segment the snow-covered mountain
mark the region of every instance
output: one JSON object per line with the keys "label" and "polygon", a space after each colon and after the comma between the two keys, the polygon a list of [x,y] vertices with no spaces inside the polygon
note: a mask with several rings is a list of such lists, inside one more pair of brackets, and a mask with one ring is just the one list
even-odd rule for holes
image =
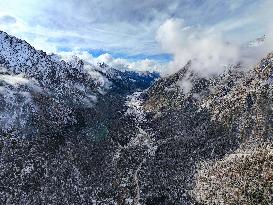
{"label": "snow-covered mountain", "polygon": [[273,91],[272,78],[273,54],[271,53],[254,68],[244,69],[239,65],[230,67],[221,75],[204,78],[193,71],[190,62],[175,74],[160,78],[159,74],[146,72],[120,71],[103,63],[93,65],[76,57],[66,59],[54,54],[49,55],[35,49],[27,43],[0,31],[0,193],[0,204],[124,204],[129,205],[139,204],[154,205],[173,204],[177,205],[208,204],[273,204],[272,185],[272,121]]}
{"label": "snow-covered mountain", "polygon": [[[116,85],[119,81],[125,84],[122,86],[130,85],[131,90],[144,87],[150,84],[158,74],[151,73],[147,76],[134,72],[122,72],[106,66],[96,66],[85,63],[80,59],[76,57],[64,61],[58,55],[48,55],[42,51],[37,51],[26,42],[1,32],[0,37],[1,97],[1,130],[15,136],[36,135],[45,128],[51,130],[60,129],[63,127],[76,125],[78,120],[75,114],[77,109],[93,107],[96,103],[99,96],[103,95]],[[36,125],[43,121],[43,128]],[[30,125],[35,127],[30,129]],[[141,86],[140,79],[143,81]]]}
{"label": "snow-covered mountain", "polygon": [[137,91],[146,89],[159,77],[158,73],[123,71],[112,68],[105,64],[93,65],[80,59],[76,56],[65,60],[60,56],[53,54],[49,55],[42,51],[38,51],[26,42],[9,35],[4,32],[0,32],[0,145],[1,152],[0,159],[0,179],[0,204],[66,204],[70,203],[85,204],[92,204],[96,201],[106,201],[112,203],[119,185],[116,181],[122,179],[117,177],[118,172],[116,154],[120,152],[120,147],[128,143],[135,135],[137,129],[134,125],[134,117],[126,114],[127,108],[126,104],[127,96]]}
{"label": "snow-covered mountain", "polygon": [[[271,204],[273,200],[271,189],[272,183],[264,180],[263,176],[271,176],[269,169],[272,165],[272,117],[272,101],[273,87],[272,80],[273,54],[271,53],[255,67],[246,70],[238,66],[230,67],[221,75],[205,79],[192,72],[190,68],[190,62],[178,72],[168,77],[158,80],[148,91],[145,96],[144,108],[150,117],[148,121],[149,127],[153,129],[154,143],[158,148],[152,167],[146,169],[153,169],[153,177],[149,174],[142,176],[144,181],[149,182],[142,188],[149,191],[150,195],[158,196],[155,191],[158,189],[163,190],[165,202],[179,204],[223,204],[258,204],[262,201],[266,204]],[[182,81],[188,81],[191,85],[186,93]],[[164,173],[164,178],[169,179],[164,183],[160,183],[161,173]],[[262,172],[258,167],[264,167]]]}

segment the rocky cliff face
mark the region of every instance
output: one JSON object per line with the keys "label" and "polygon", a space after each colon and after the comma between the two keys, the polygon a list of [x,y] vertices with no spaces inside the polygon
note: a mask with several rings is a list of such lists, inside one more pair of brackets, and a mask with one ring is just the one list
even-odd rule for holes
{"label": "rocky cliff face", "polygon": [[272,76],[273,55],[271,53],[253,69],[244,70],[239,65],[228,68],[222,75],[203,78],[191,71],[191,61],[178,72],[170,76],[161,78],[155,73],[140,73],[129,71],[119,71],[104,64],[92,65],[75,57],[65,60],[56,55],[50,55],[36,50],[27,43],[1,31],[0,36],[0,184],[0,204],[157,204],[272,204],[272,198]]}
{"label": "rocky cliff face", "polygon": [[[264,182],[263,176],[271,177],[272,173],[269,168],[272,164],[271,158],[272,132],[272,52],[253,69],[244,70],[239,66],[231,67],[222,75],[204,79],[190,71],[190,63],[174,75],[161,79],[154,84],[145,95],[144,109],[149,113],[150,117],[149,123],[153,130],[155,141],[158,145],[156,157],[164,160],[165,164],[164,169],[159,162],[154,170],[154,181],[158,181],[160,166],[169,181],[159,184],[165,199],[169,203],[185,204],[189,203],[214,204],[272,204],[272,182]],[[180,82],[190,79],[191,87],[190,91],[184,92]],[[261,173],[257,173],[263,166],[265,171]],[[173,192],[173,183],[178,190]]]}

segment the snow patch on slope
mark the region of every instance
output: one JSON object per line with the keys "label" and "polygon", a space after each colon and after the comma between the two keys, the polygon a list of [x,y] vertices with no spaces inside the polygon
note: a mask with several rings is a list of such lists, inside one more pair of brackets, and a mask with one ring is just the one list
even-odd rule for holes
{"label": "snow patch on slope", "polygon": [[127,96],[126,106],[128,107],[127,111],[126,112],[127,115],[131,115],[135,116],[136,121],[141,122],[142,122],[146,121],[145,116],[145,114],[142,108],[142,103],[143,101],[140,96],[143,93],[141,92],[136,92],[131,95]]}

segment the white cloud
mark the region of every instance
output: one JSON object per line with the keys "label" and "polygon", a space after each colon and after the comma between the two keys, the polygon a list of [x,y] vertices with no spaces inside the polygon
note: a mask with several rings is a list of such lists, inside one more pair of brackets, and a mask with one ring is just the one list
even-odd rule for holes
{"label": "white cloud", "polygon": [[117,63],[117,62],[109,53],[105,53],[105,54],[100,55],[97,59],[98,62],[103,62],[107,64],[113,64],[113,62],[114,60],[116,65]]}
{"label": "white cloud", "polygon": [[[5,31],[10,30],[12,34],[17,33],[17,36],[32,43],[32,37],[27,38],[26,33],[31,33],[36,36],[36,42],[40,42],[41,47],[45,50],[50,50],[49,46],[61,47],[64,46],[71,48],[101,49],[113,52],[125,53],[131,55],[143,54],[152,55],[161,54],[160,49],[154,39],[155,32],[162,22],[171,17],[182,18],[190,25],[200,24],[206,26],[216,24],[229,19],[235,19],[237,23],[241,21],[240,15],[253,16],[253,13],[268,2],[266,8],[268,14],[272,13],[272,8],[270,4],[270,0],[230,0],[222,1],[208,0],[204,1],[174,0],[169,1],[161,0],[154,1],[150,0],[139,2],[132,0],[118,0],[113,2],[93,0],[71,0],[63,1],[45,0],[41,1],[25,0],[0,0],[0,11],[9,13],[26,23],[25,31],[12,27],[4,29]],[[264,21],[253,21],[260,25],[265,21],[270,22],[270,18],[263,18]],[[253,33],[257,33],[261,29],[253,29]],[[266,16],[264,12],[258,16]]]}
{"label": "white cloud", "polygon": [[17,87],[20,85],[24,85],[29,83],[30,81],[26,78],[23,77],[23,75],[1,75],[0,78],[0,80],[2,80],[9,84],[14,86]]}
{"label": "white cloud", "polygon": [[[183,67],[191,60],[190,70],[202,77],[208,77],[212,75],[217,75],[222,73],[228,66],[235,65],[239,63],[246,68],[250,68],[258,63],[261,58],[265,57],[268,53],[273,51],[273,27],[269,26],[266,32],[266,38],[263,44],[257,43],[258,46],[252,47],[247,46],[247,44],[243,43],[238,44],[229,42],[225,37],[226,32],[235,28],[241,24],[237,24],[224,22],[229,28],[223,29],[224,24],[210,27],[192,26],[187,26],[184,20],[172,18],[165,21],[159,28],[157,32],[156,39],[160,44],[163,50],[168,53],[173,54],[174,58],[169,64],[164,73],[167,74],[171,74],[179,70]],[[186,95],[191,90],[192,86],[191,78],[186,75],[178,84]]]}
{"label": "white cloud", "polygon": [[57,54],[61,55],[64,60],[68,60],[76,56],[92,65],[96,66],[98,63],[102,63],[103,62],[116,69],[122,70],[143,71],[155,71],[160,72],[166,69],[166,64],[164,63],[160,63],[156,61],[147,59],[141,60],[133,60],[131,61],[127,59],[121,58],[114,58],[111,54],[107,53],[101,55],[97,57],[92,56],[91,54],[86,51],[73,51],[69,52],[61,52]]}
{"label": "white cloud", "polygon": [[86,51],[71,51],[67,52],[59,52],[58,55],[60,55],[63,60],[68,61],[69,61],[75,57],[77,57],[91,64],[92,65],[96,65],[97,63],[96,59],[90,54]]}
{"label": "white cloud", "polygon": [[156,38],[161,45],[164,50],[174,55],[174,60],[170,64],[167,72],[174,72],[178,70],[184,66],[187,62],[191,60],[192,64],[191,69],[204,76],[212,74],[218,74],[222,72],[227,65],[234,64],[239,61],[240,58],[239,47],[235,45],[229,43],[225,41],[222,37],[221,33],[211,30],[206,29],[199,27],[187,27],[182,19],[169,19],[163,23],[158,30]]}
{"label": "white cloud", "polygon": [[[17,75],[2,75],[4,74],[0,75],[0,82],[2,81],[9,85],[13,86],[15,88],[19,88],[21,86],[26,86],[38,92],[40,92],[42,91],[40,87],[39,87],[37,82],[36,81],[36,80],[26,78],[22,75],[21,74]],[[0,89],[3,91],[5,87],[6,86],[0,86]]]}
{"label": "white cloud", "polygon": [[127,59],[117,58],[113,58],[110,54],[106,53],[107,54],[103,54],[96,59],[99,62],[104,62],[109,65],[115,68],[122,70],[144,71],[156,71],[160,72],[165,69],[166,66],[165,63],[160,63],[156,61],[148,59],[140,60],[135,60],[131,61]]}
{"label": "white cloud", "polygon": [[[150,0],[139,2],[132,0],[118,0],[114,2],[94,0],[71,0],[63,1],[45,0],[41,1],[25,0],[0,0],[0,29],[27,41],[36,48],[49,52],[58,52],[57,48],[80,49],[90,50],[95,49],[105,50],[114,53],[122,53],[131,56],[141,54],[148,56],[164,54],[168,52],[175,55],[174,67],[182,65],[187,57],[197,53],[196,68],[203,65],[206,61],[205,68],[209,72],[218,72],[215,66],[223,49],[228,51],[223,63],[235,60],[233,52],[237,52],[238,46],[225,43],[229,42],[244,43],[264,34],[273,17],[273,0],[230,0],[222,1],[208,0],[204,1],[174,0],[169,1],[161,0],[154,1]],[[119,67],[142,70],[147,67],[162,70],[162,64],[148,59],[141,60],[111,59],[104,59]],[[164,28],[182,30],[181,37],[179,32],[174,33],[169,36],[168,30],[164,31]],[[160,24],[161,34],[157,33],[157,37],[164,49],[160,48],[154,37]],[[175,17],[173,25],[166,25],[171,17]],[[202,25],[194,27],[186,28],[185,25]],[[182,51],[184,46],[183,57],[179,55]],[[186,19],[179,23],[177,19]],[[172,43],[175,39],[180,41]],[[185,50],[191,52],[185,54]],[[207,58],[212,60],[203,61]],[[212,48],[216,52],[211,52]],[[105,58],[108,56],[100,56]]]}
{"label": "white cloud", "polygon": [[[145,60],[135,61],[137,62],[132,62],[127,64],[129,69],[134,70],[145,71],[149,70],[147,71],[156,71],[161,72],[166,69],[166,64],[164,63],[159,63],[155,61],[147,59],[143,59]],[[150,69],[147,69],[148,68]]]}

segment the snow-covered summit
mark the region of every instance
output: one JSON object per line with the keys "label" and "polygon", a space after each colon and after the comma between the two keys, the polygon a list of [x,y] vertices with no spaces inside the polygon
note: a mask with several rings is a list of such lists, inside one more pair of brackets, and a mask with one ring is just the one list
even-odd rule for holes
{"label": "snow-covered summit", "polygon": [[[4,32],[0,31],[0,95],[1,99],[0,118],[1,131],[15,134],[24,133],[23,129],[36,130],[46,129],[43,127],[35,127],[38,121],[43,122],[50,128],[56,127],[57,130],[64,126],[70,126],[78,123],[75,110],[80,109],[93,107],[100,96],[105,94],[113,88],[123,92],[132,88],[132,90],[142,86],[146,86],[153,81],[156,75],[142,76],[138,73],[134,72],[119,71],[106,65],[93,65],[75,56],[65,59],[56,54],[48,54],[42,51],[37,50],[25,41],[19,39]],[[26,108],[21,112],[18,111],[23,104]],[[35,128],[30,128],[33,123]],[[17,122],[20,122],[20,127]]]}

